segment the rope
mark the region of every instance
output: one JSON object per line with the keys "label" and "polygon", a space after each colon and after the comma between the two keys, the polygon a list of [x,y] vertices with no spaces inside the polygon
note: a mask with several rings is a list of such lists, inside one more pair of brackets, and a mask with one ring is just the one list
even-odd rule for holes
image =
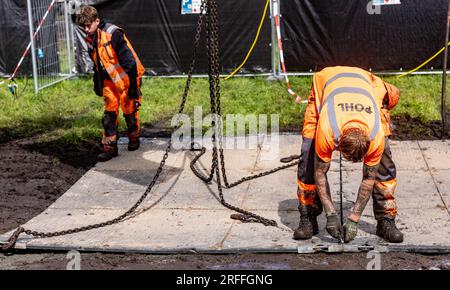
{"label": "rope", "polygon": [[263,24],[264,24],[267,13],[267,11],[269,6],[270,0],[267,0],[261,20],[253,43],[244,60],[238,68],[231,73],[231,74],[224,78],[224,80],[227,80],[235,75],[245,64],[252,53],[256,44],[258,41]]}
{"label": "rope", "polygon": [[[433,60],[443,52],[446,48],[445,46],[434,55],[423,63],[414,69],[404,74],[398,76],[398,78],[400,78],[411,74],[415,72]],[[448,46],[450,45],[450,41],[447,45]]]}

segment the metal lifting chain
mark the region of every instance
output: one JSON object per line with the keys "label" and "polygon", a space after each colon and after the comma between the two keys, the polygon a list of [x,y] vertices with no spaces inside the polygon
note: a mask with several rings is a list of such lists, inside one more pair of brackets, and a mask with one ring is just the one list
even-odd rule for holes
{"label": "metal lifting chain", "polygon": [[[157,181],[162,171],[169,154],[172,148],[172,140],[169,139],[165,152],[154,177],[145,192],[133,206],[127,211],[118,217],[114,219],[100,223],[90,225],[61,231],[51,232],[41,232],[28,230],[22,227],[20,227],[12,234],[7,243],[2,246],[2,251],[8,251],[12,249],[17,241],[18,237],[22,233],[36,237],[45,238],[67,235],[104,227],[119,223],[134,212],[139,205],[143,202],[150,192]],[[193,73],[195,66],[197,55],[205,14],[203,13],[209,0],[204,0],[201,5],[200,14],[197,25],[191,63],[190,66],[184,92],[179,107],[178,113],[182,114],[184,110],[190,87]],[[177,130],[176,126],[173,130]]]}
{"label": "metal lifting chain", "polygon": [[[210,90],[211,112],[213,116],[211,124],[214,129],[212,136],[213,147],[211,172],[207,178],[195,169],[195,164],[206,151],[205,147],[200,149],[201,153],[192,160],[190,166],[195,175],[202,180],[207,183],[211,182],[215,174],[221,203],[226,207],[240,213],[231,215],[231,218],[240,220],[243,222],[258,222],[268,226],[277,226],[276,221],[270,220],[250,212],[227,203],[224,198],[220,172],[222,172],[222,176],[225,188],[231,188],[247,181],[265,176],[299,164],[299,160],[265,172],[243,178],[230,184],[226,174],[225,163],[222,140],[222,128],[220,94],[220,78],[218,13],[218,9],[217,0],[203,0],[201,5],[199,18],[197,24],[193,52],[185,88],[179,108],[178,113],[182,115],[187,100],[197,56],[203,24],[205,24],[206,36],[206,44],[208,60],[208,67]],[[52,232],[43,232],[33,231],[20,227],[12,234],[7,243],[2,246],[2,251],[8,251],[13,248],[20,234],[24,233],[31,236],[45,238],[67,235],[104,227],[119,223],[132,214],[148,195],[157,181],[164,167],[165,163],[172,148],[172,139],[169,139],[165,152],[154,177],[144,193],[134,205],[127,211],[115,219],[99,223],[67,230]],[[292,156],[285,159],[285,163],[300,158],[297,156]],[[220,159],[220,169],[219,166],[219,157]],[[178,129],[175,126],[174,131]]]}
{"label": "metal lifting chain", "polygon": [[[190,162],[190,168],[197,177],[207,183],[211,182],[215,172],[216,176],[220,200],[225,207],[240,213],[231,215],[231,218],[240,220],[243,222],[256,222],[261,223],[267,226],[277,226],[276,221],[270,220],[230,204],[225,201],[223,194],[223,187],[230,189],[244,182],[272,174],[278,171],[283,170],[298,165],[299,161],[297,161],[281,166],[268,171],[246,177],[230,184],[227,177],[224,157],[223,142],[220,94],[220,69],[219,48],[218,25],[218,17],[217,0],[210,0],[207,6],[208,15],[206,22],[206,31],[207,37],[206,41],[208,58],[208,67],[210,90],[212,119],[211,124],[213,129],[212,140],[213,145],[211,170],[208,176],[205,176],[196,169],[195,164],[206,152],[205,147],[201,148],[200,153]],[[286,158],[284,162],[289,162],[299,158],[299,156],[290,156],[292,157]],[[221,172],[224,185],[222,187],[220,173]],[[219,147],[217,149],[217,143],[219,143]],[[219,166],[219,158],[220,160],[220,169]]]}

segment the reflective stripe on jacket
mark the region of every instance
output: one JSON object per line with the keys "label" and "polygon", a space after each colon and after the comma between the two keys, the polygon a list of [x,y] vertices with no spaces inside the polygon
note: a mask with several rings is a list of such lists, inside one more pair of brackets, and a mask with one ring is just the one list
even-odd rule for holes
{"label": "reflective stripe on jacket", "polygon": [[385,135],[381,121],[381,110],[383,98],[386,93],[383,82],[372,74],[362,69],[351,67],[329,67],[314,75],[313,86],[316,110],[319,115],[316,136],[316,151],[319,157],[326,162],[330,161],[332,153],[343,131],[352,128],[360,128],[368,134],[371,141],[369,149],[364,161],[367,165],[371,166],[376,165],[380,161],[384,147],[384,139]]}
{"label": "reflective stripe on jacket", "polygon": [[[109,77],[113,82],[120,93],[126,91],[130,86],[130,81],[129,76],[125,69],[121,65],[118,57],[111,43],[112,37],[115,31],[119,30],[123,32],[121,28],[107,22],[102,28],[97,30],[96,41],[97,47],[91,50],[91,56],[96,66],[97,74],[103,70],[106,71]],[[136,64],[136,68],[137,72],[136,79],[140,79],[145,71],[137,55],[127,37],[123,33],[123,37],[128,48],[132,53],[133,60]],[[99,69],[98,65],[104,66]],[[100,61],[100,65],[98,61],[98,57]]]}

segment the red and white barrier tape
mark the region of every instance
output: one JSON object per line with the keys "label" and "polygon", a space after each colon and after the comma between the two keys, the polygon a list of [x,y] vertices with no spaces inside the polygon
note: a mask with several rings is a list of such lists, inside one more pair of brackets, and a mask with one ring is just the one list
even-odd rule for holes
{"label": "red and white barrier tape", "polygon": [[[5,82],[10,80],[14,78],[16,75],[21,65],[28,53],[31,47],[32,41],[31,39],[28,45],[21,58],[16,66],[14,71],[12,75],[6,80],[0,82],[0,85],[4,84]],[[36,37],[41,28],[45,22],[46,19],[57,0],[53,0],[49,6],[48,7],[46,12],[40,22],[36,30],[33,35],[32,39],[34,40]]]}
{"label": "red and white barrier tape", "polygon": [[288,78],[284,57],[283,46],[282,42],[281,31],[281,19],[279,5],[278,1],[274,0],[273,3],[273,13],[275,20],[277,37],[278,41],[279,58],[281,65],[282,71],[286,82],[287,88],[288,93],[296,98],[296,102],[300,103],[302,101],[300,96],[294,91],[292,90],[289,78]]}

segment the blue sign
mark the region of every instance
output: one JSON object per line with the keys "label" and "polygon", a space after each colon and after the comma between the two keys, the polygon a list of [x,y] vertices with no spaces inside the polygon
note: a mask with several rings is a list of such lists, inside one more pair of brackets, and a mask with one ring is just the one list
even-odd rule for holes
{"label": "blue sign", "polygon": [[201,0],[181,0],[181,14],[200,14]]}
{"label": "blue sign", "polygon": [[192,0],[181,0],[182,4],[181,5],[182,9],[181,14],[191,14],[192,12]]}
{"label": "blue sign", "polygon": [[390,5],[401,4],[401,1],[399,0],[373,0],[373,5]]}

